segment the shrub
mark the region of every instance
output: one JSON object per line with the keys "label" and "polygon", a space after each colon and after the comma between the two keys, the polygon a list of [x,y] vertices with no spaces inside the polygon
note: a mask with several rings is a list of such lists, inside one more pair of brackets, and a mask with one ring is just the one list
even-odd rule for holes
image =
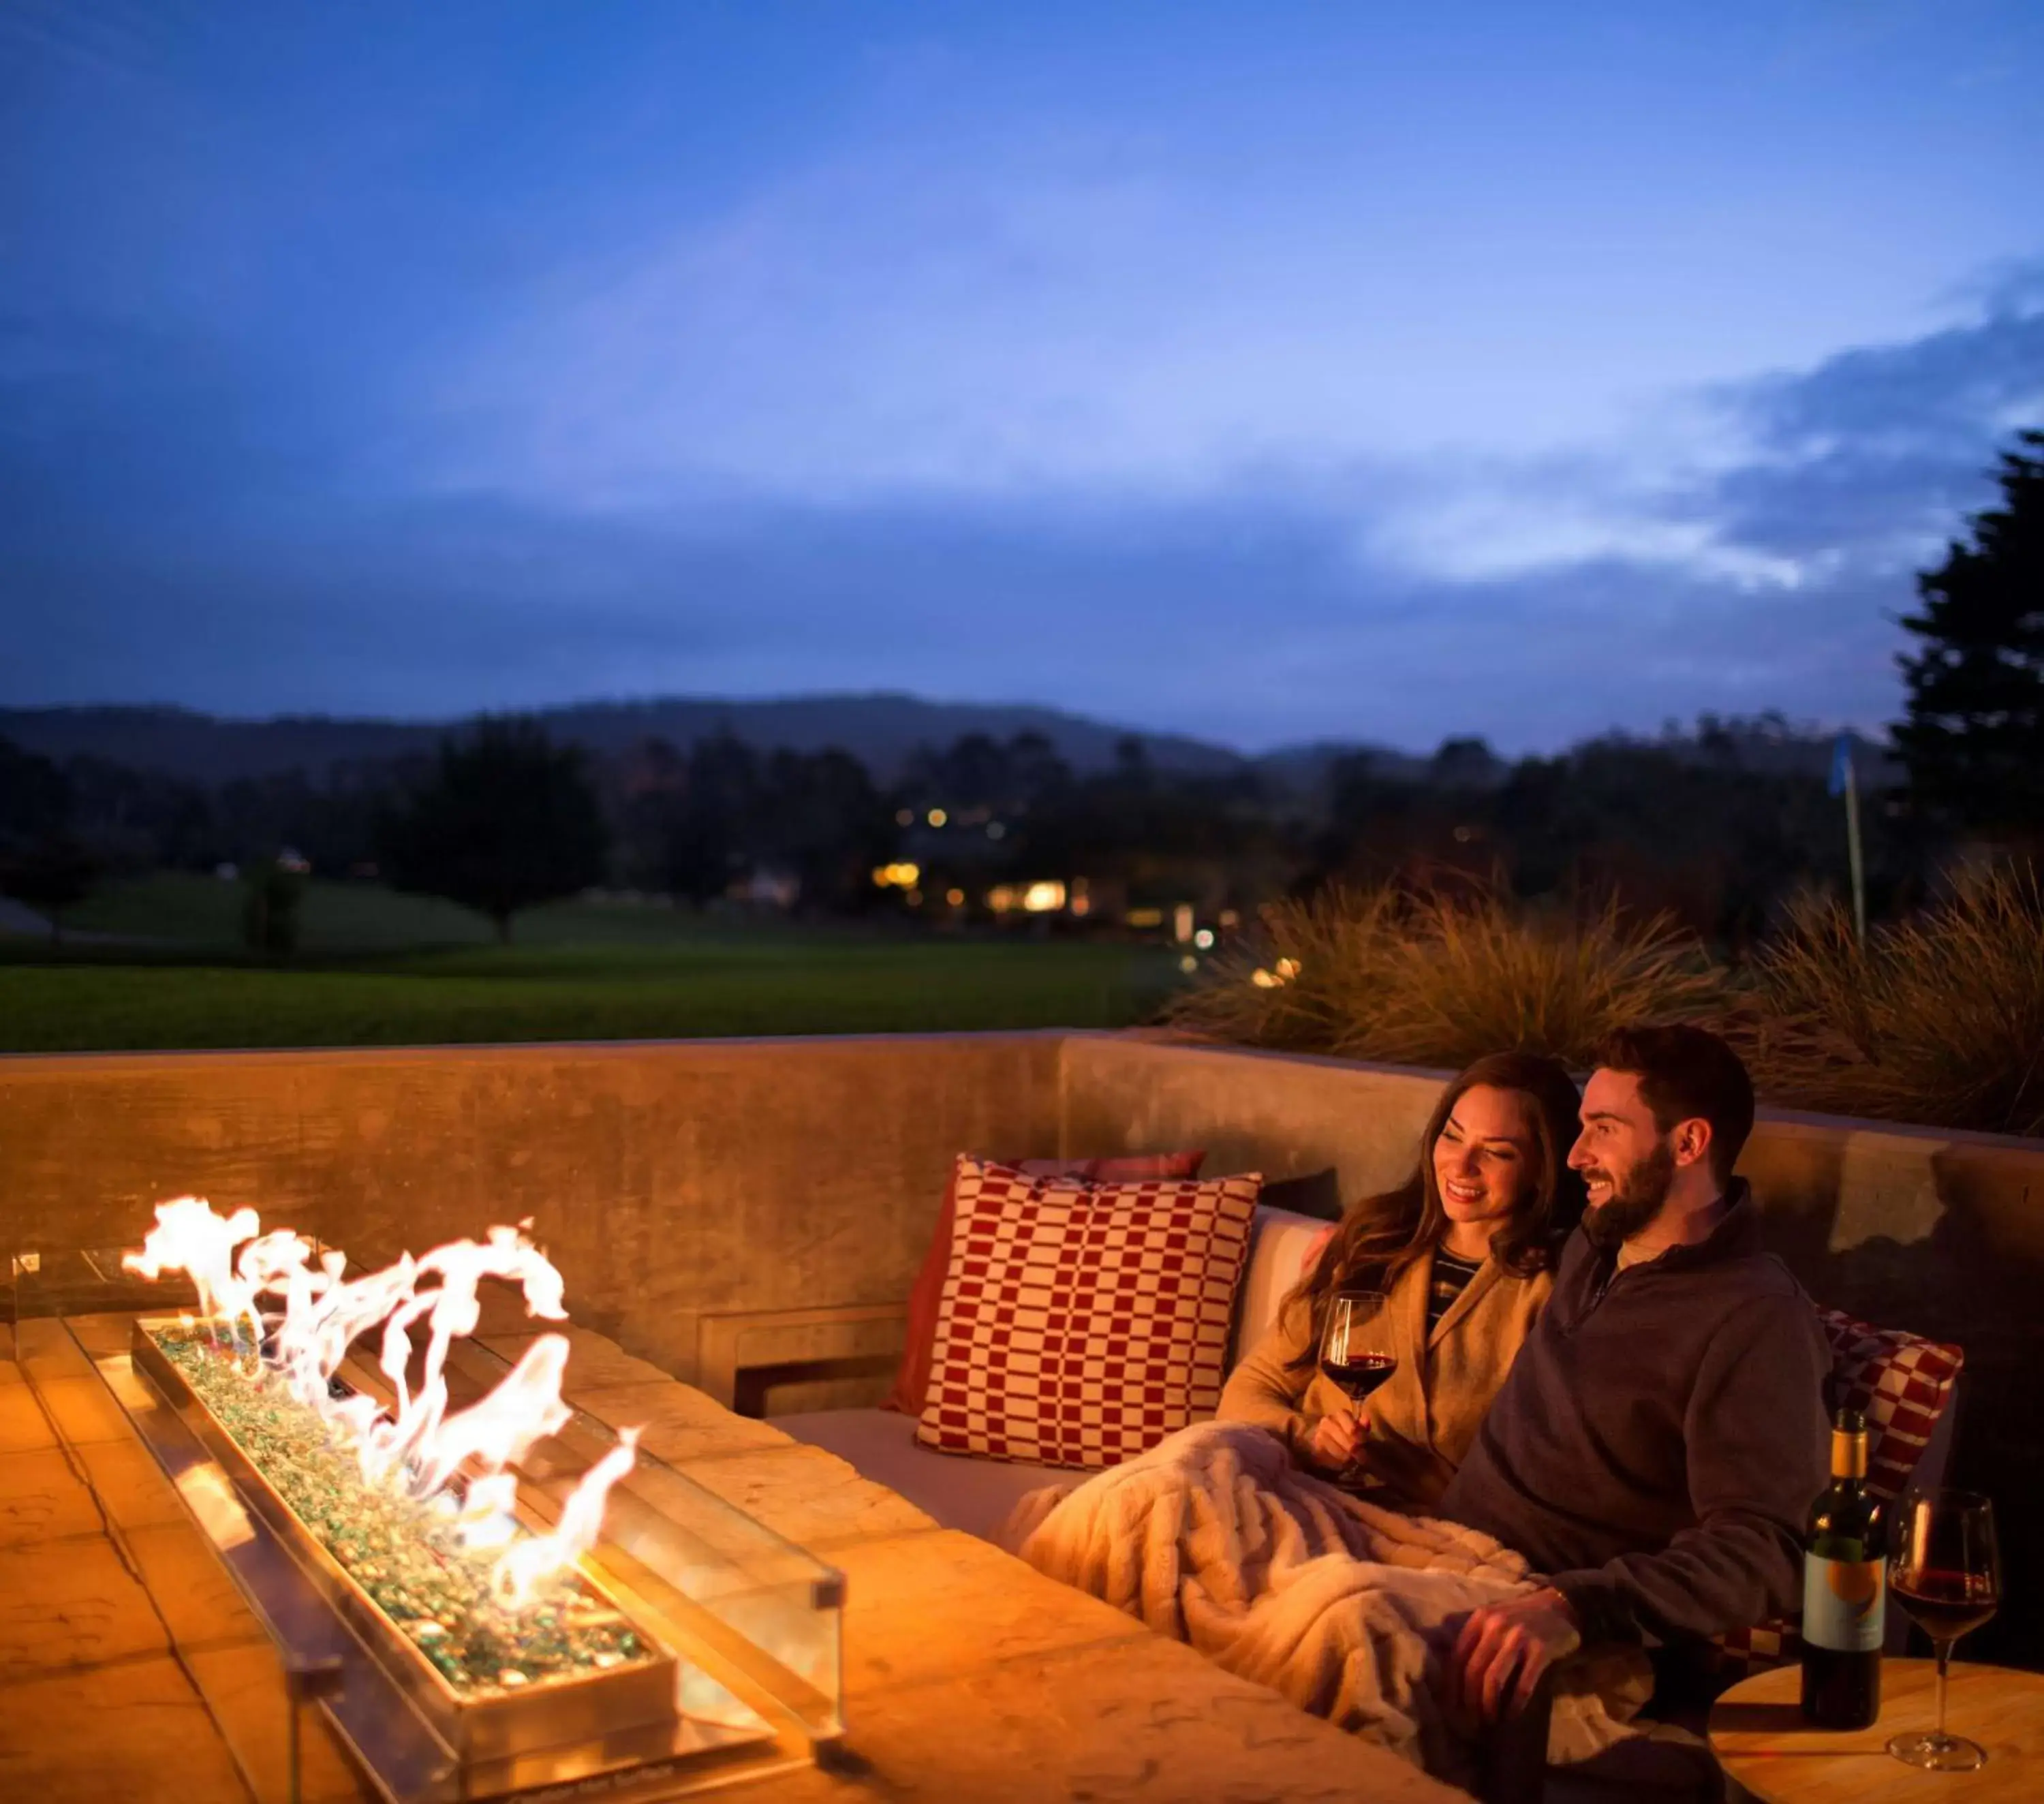
{"label": "shrub", "polygon": [[1625,1022],[1711,1018],[1723,1008],[1723,978],[1695,938],[1664,916],[1635,919],[1613,901],[1586,909],[1530,912],[1493,885],[1431,892],[1390,885],[1331,886],[1311,899],[1276,904],[1264,912],[1262,934],[1213,962],[1203,979],[1172,1004],[1170,1019],[1194,1032],[1262,1046],[1393,1062],[1458,1067],[1486,1053],[1514,1048],[1549,1054],[1581,1068],[1608,1031]]}
{"label": "shrub", "polygon": [[1732,1018],[1732,1033],[1764,1098],[1781,1106],[1981,1130],[2044,1135],[2044,890],[2034,867],[2023,863],[1976,871],[1958,878],[1950,896],[1911,918],[1873,930],[1863,946],[1854,938],[1850,915],[1834,900],[1806,896],[1793,906],[1785,928],[1754,956],[1750,996]]}

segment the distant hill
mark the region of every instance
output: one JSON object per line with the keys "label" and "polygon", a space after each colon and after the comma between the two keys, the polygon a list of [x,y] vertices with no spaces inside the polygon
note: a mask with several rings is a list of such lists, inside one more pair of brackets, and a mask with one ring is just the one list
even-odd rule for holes
{"label": "distant hill", "polygon": [[[1228,747],[1183,735],[1147,733],[1050,707],[933,702],[903,693],[880,692],[752,700],[681,697],[637,702],[588,702],[537,711],[536,716],[555,736],[609,757],[651,737],[683,747],[726,728],[757,748],[814,751],[836,747],[857,755],[882,782],[892,780],[919,747],[943,747],[974,731],[1003,740],[1026,731],[1039,732],[1082,774],[1109,768],[1124,739],[1138,737],[1158,768],[1190,775],[1227,775],[1251,769],[1279,791],[1306,797],[1321,794],[1336,762],[1360,754],[1374,774],[1389,781],[1424,782],[1438,773],[1435,758],[1366,744],[1324,740],[1278,748],[1252,758]],[[468,723],[462,719],[409,722],[302,715],[252,720],[220,717],[175,707],[103,706],[0,709],[0,737],[59,762],[82,754],[209,785],[297,770],[321,784],[336,765],[384,760],[431,747]],[[1696,762],[1729,762],[1747,770],[1823,775],[1829,770],[1834,740],[1824,730],[1768,717],[1712,724],[1712,732],[1665,732],[1656,739],[1612,735],[1597,743],[1653,747]],[[1871,790],[1900,781],[1901,771],[1885,746],[1853,735],[1861,785]]]}
{"label": "distant hill", "polygon": [[[1248,762],[1232,750],[1182,735],[1148,734],[1048,707],[936,703],[904,694],[879,693],[753,700],[682,698],[628,703],[593,702],[537,711],[536,716],[555,737],[609,756],[647,738],[663,738],[682,748],[725,728],[759,748],[813,751],[836,747],[856,754],[882,781],[892,778],[920,747],[940,747],[974,731],[1005,739],[1028,731],[1043,734],[1073,768],[1085,773],[1110,766],[1122,739],[1139,737],[1157,767],[1189,773],[1225,774]],[[336,764],[389,758],[429,747],[467,724],[460,719],[420,722],[290,716],[259,720],[223,718],[174,707],[118,707],[0,709],[0,737],[59,762],[85,753],[206,785],[297,770],[321,783]]]}

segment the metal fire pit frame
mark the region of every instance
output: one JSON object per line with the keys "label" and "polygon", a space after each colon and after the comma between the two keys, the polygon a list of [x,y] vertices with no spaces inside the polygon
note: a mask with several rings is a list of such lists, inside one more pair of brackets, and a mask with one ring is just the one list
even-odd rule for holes
{"label": "metal fire pit frame", "polygon": [[287,1545],[293,1556],[395,1684],[429,1721],[463,1768],[482,1768],[673,1725],[676,1716],[677,1660],[584,1564],[574,1576],[594,1596],[631,1622],[657,1654],[617,1668],[540,1679],[517,1691],[463,1695],[431,1664],[301,1520],[160,1348],[156,1332],[179,1328],[174,1318],[136,1318],[129,1349],[135,1368],[154,1384],[216,1460],[229,1472],[244,1498]]}
{"label": "metal fire pit frame", "polygon": [[[837,1690],[839,1575],[651,1459],[645,1464],[797,1564],[797,1579],[747,1588],[740,1572],[727,1573],[724,1595],[698,1602],[679,1581],[670,1536],[688,1542],[686,1526],[636,1535],[644,1559],[601,1542],[580,1573],[673,1658],[650,1664],[666,1678],[659,1720],[587,1725],[579,1738],[510,1754],[456,1746],[431,1689],[377,1644],[378,1635],[402,1647],[403,1638],[266,1483],[156,1345],[148,1328],[175,1324],[176,1318],[133,1317],[129,1353],[87,1355],[277,1649],[284,1669],[294,1750],[301,1705],[316,1702],[357,1769],[387,1804],[529,1804],[582,1795],[592,1783],[617,1801],[674,1798],[739,1777],[796,1771],[835,1745],[842,1733]],[[785,1630],[790,1606],[815,1608],[820,1670],[794,1671],[747,1639],[760,1628]],[[590,1697],[626,1698],[632,1716],[647,1699],[635,1692],[601,1692],[573,1680],[571,1707],[547,1717],[551,1725],[578,1724]],[[601,1430],[598,1457],[615,1437],[594,1418],[579,1415],[570,1433],[583,1440]],[[336,1598],[322,1563],[361,1599],[356,1607]],[[521,1509],[536,1500],[542,1520],[552,1499],[526,1491],[521,1472]],[[433,1683],[451,1694],[442,1676],[421,1660]],[[537,1684],[518,1703],[544,1695]]]}
{"label": "metal fire pit frame", "polygon": [[[613,1488],[601,1538],[581,1564],[651,1641],[674,1654],[673,1705],[663,1721],[535,1752],[464,1763],[417,1697],[372,1654],[353,1622],[327,1596],[297,1540],[301,1525],[275,1526],[258,1506],[263,1491],[201,1438],[198,1425],[211,1415],[195,1399],[180,1407],[132,1349],[137,1315],[174,1320],[195,1303],[188,1284],[136,1279],[117,1248],[35,1250],[0,1260],[0,1317],[11,1315],[23,1348],[33,1331],[52,1368],[94,1372],[170,1484],[278,1657],[286,1694],[293,1774],[302,1703],[314,1703],[367,1787],[388,1804],[567,1804],[596,1791],[617,1804],[653,1804],[747,1779],[796,1774],[842,1744],[842,1574],[641,1447],[635,1468]],[[531,1526],[551,1527],[569,1490],[620,1438],[613,1426],[581,1410],[517,1466],[518,1514]],[[511,1362],[472,1341],[455,1341],[448,1367],[458,1398],[494,1386]],[[378,1395],[382,1374],[351,1360],[345,1373],[359,1388]]]}

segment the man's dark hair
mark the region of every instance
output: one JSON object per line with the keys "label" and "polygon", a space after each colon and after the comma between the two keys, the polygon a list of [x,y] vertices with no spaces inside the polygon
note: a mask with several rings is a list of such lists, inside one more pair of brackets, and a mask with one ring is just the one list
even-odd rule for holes
{"label": "man's dark hair", "polygon": [[1727,1182],[1754,1121],[1754,1096],[1750,1076],[1736,1053],[1718,1035],[1689,1023],[1631,1027],[1617,1030],[1603,1043],[1595,1061],[1598,1066],[1638,1077],[1641,1095],[1662,1134],[1685,1119],[1701,1118],[1711,1126],[1710,1160],[1712,1174],[1721,1184]]}

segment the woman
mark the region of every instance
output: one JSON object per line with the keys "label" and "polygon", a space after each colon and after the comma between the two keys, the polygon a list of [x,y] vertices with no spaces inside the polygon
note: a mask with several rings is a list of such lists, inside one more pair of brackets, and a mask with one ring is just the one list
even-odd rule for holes
{"label": "woman", "polygon": [[[1334,1231],[1310,1273],[1287,1299],[1276,1325],[1237,1366],[1220,1399],[1219,1418],[1259,1423],[1281,1436],[1300,1463],[1331,1476],[1358,1467],[1387,1488],[1384,1501],[1413,1510],[1430,1508],[1469,1449],[1482,1417],[1552,1288],[1552,1268],[1585,1207],[1581,1181],[1565,1161],[1577,1132],[1578,1092],[1562,1065],[1547,1058],[1509,1052],[1481,1058],[1449,1084],[1422,1134],[1417,1169],[1400,1188],[1356,1204]],[[1354,1288],[1385,1292],[1397,1371],[1371,1397],[1361,1421],[1348,1397],[1317,1371],[1319,1347],[1334,1296]]]}

